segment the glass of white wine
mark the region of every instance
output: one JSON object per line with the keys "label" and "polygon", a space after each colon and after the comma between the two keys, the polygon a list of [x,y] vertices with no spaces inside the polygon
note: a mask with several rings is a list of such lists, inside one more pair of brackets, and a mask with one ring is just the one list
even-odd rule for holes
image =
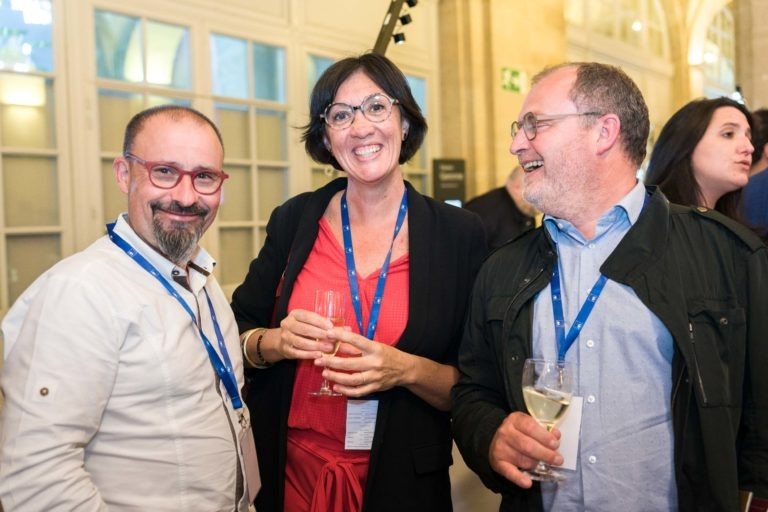
{"label": "glass of white wine", "polygon": [[[538,359],[526,359],[524,366],[522,381],[524,401],[530,415],[549,431],[562,419],[570,403],[574,389],[575,371],[572,363],[563,361]],[[565,479],[563,475],[555,471],[546,463],[540,461],[534,470],[524,472],[532,479],[540,481],[561,481]]]}
{"label": "glass of white wine", "polygon": [[[345,325],[344,316],[344,296],[342,292],[335,290],[316,290],[315,295],[314,312],[327,318],[337,327]],[[321,386],[319,390],[310,392],[311,395],[320,396],[341,396],[340,393],[333,391],[328,380],[323,378]],[[336,339],[332,352],[324,353],[324,357],[330,357],[336,354],[340,344],[340,341]]]}

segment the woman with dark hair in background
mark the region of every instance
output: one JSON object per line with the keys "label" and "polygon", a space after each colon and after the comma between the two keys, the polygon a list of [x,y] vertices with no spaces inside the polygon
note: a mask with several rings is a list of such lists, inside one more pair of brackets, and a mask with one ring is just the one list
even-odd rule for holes
{"label": "woman with dark hair in background", "polygon": [[[239,324],[245,359],[254,369],[247,371],[250,386],[246,401],[250,408],[263,483],[255,506],[259,512],[451,511],[449,468],[451,463],[450,390],[457,379],[456,359],[468,298],[476,272],[486,252],[482,223],[476,215],[420,195],[404,178],[401,166],[417,152],[425,136],[427,125],[401,71],[384,56],[371,53],[337,62],[325,71],[312,91],[309,123],[302,134],[307,153],[316,161],[344,171],[346,175],[313,192],[294,197],[275,210],[268,223],[266,242],[233,296],[232,306]],[[346,296],[345,330],[312,311],[315,289],[342,289]],[[324,376],[342,396],[313,396]],[[373,432],[365,439],[354,420],[365,417]],[[343,342],[338,356],[323,356],[337,339]]]}
{"label": "woman with dark hair in background", "polygon": [[662,129],[652,151],[645,182],[649,184],[657,184],[671,202],[687,205],[704,206],[718,211],[735,220],[740,220],[739,209],[741,190],[748,181],[753,147],[751,143],[752,119],[750,112],[741,104],[728,98],[694,100],[684,106],[672,116]]}

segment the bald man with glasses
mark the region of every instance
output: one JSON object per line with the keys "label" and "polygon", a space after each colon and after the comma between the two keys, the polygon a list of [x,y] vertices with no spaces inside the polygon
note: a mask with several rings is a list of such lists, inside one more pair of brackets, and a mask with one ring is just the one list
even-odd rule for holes
{"label": "bald man with glasses", "polygon": [[119,189],[128,196],[128,211],[107,226],[107,234],[83,251],[61,261],[36,280],[13,305],[2,324],[7,356],[0,381],[5,396],[0,443],[0,499],[6,512],[54,510],[248,511],[260,484],[248,412],[242,400],[243,368],[237,327],[227,300],[212,273],[216,261],[197,244],[216,216],[226,175],[221,169],[225,152],[219,131],[207,117],[192,108],[170,105],[152,108],[135,115],[126,128],[123,154],[112,164]]}

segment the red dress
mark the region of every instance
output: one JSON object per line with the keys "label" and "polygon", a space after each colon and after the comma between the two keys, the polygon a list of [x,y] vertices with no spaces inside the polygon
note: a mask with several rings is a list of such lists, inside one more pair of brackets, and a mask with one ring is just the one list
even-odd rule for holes
{"label": "red dress", "polygon": [[[358,512],[361,508],[370,455],[369,450],[344,450],[344,441],[346,430],[346,397],[313,396],[308,393],[321,388],[321,368],[315,367],[312,360],[298,361],[288,422],[288,437],[284,510],[292,512]],[[338,289],[346,291],[345,320],[355,333],[359,331],[349,292],[346,264],[343,248],[334,236],[330,226],[325,219],[320,219],[317,239],[310,254],[294,285],[288,308],[313,310],[314,289]],[[406,328],[408,312],[409,258],[407,254],[391,262],[381,305],[375,341],[394,346]],[[358,276],[364,329],[366,328],[379,275],[378,269],[369,276]]]}

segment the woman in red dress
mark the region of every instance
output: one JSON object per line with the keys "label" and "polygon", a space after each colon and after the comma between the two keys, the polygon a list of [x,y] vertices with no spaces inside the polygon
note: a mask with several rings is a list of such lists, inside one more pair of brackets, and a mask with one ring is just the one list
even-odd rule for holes
{"label": "woman in red dress", "polygon": [[[401,165],[414,155],[424,139],[427,125],[401,71],[384,56],[371,53],[337,62],[322,75],[311,94],[310,119],[302,137],[312,159],[347,173],[319,190],[294,197],[274,211],[268,224],[265,244],[233,296],[233,307],[241,330],[245,359],[251,366],[247,402],[250,407],[263,487],[254,504],[261,511],[451,511],[449,468],[451,463],[450,390],[457,378],[456,357],[468,297],[475,274],[486,251],[482,225],[476,215],[420,195],[404,178]],[[329,320],[313,312],[313,297],[316,289],[341,289],[346,295],[345,327],[334,327]],[[325,376],[341,396],[313,396]],[[337,340],[343,343],[338,355],[323,358]]]}

